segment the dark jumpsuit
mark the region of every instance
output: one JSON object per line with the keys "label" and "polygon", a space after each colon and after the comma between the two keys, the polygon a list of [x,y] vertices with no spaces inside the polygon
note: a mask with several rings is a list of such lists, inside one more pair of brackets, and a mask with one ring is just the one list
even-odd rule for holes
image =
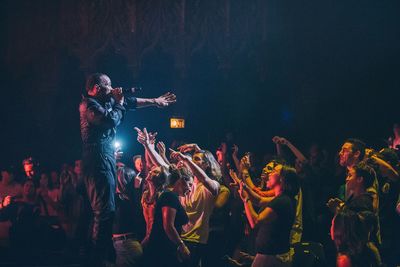
{"label": "dark jumpsuit", "polygon": [[106,253],[107,247],[111,241],[112,223],[115,210],[115,198],[114,200],[116,177],[116,161],[114,155],[114,141],[116,133],[116,128],[121,122],[127,109],[132,109],[136,107],[136,98],[132,97],[125,97],[125,101],[123,105],[116,103],[114,99],[102,100],[92,97],[83,97],[79,107],[80,115],[80,123],[82,143],[82,173],[84,185],[86,188],[87,196],[90,203],[93,214],[92,243],[93,249],[90,261],[101,265],[104,259]]}

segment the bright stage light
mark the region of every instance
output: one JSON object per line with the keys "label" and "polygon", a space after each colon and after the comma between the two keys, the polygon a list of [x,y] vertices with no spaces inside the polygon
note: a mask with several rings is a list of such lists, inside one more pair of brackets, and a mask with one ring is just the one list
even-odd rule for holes
{"label": "bright stage light", "polygon": [[119,141],[115,141],[114,144],[114,146],[116,150],[121,149],[122,145]]}

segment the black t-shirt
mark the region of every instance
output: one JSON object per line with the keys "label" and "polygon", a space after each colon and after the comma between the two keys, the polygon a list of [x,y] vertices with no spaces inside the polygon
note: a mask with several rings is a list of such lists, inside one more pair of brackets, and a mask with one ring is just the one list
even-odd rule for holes
{"label": "black t-shirt", "polygon": [[115,197],[116,206],[116,210],[115,217],[113,225],[113,234],[133,233],[137,239],[141,239],[144,235],[145,229],[145,225],[142,210],[140,207],[140,204],[135,201],[135,196],[132,196],[129,200],[125,199],[121,199],[117,194]]}
{"label": "black t-shirt", "polygon": [[271,255],[275,255],[285,253],[289,251],[290,244],[289,243],[290,237],[290,233],[292,226],[294,222],[295,214],[295,200],[284,194],[281,194],[273,199],[267,206],[275,212],[277,216],[276,220],[269,222],[262,222],[256,238],[256,249],[257,253]]}
{"label": "black t-shirt", "polygon": [[171,241],[169,239],[165,232],[163,227],[162,210],[163,207],[168,207],[172,208],[176,210],[176,215],[174,225],[178,233],[180,234],[182,230],[182,226],[188,222],[188,218],[186,213],[184,209],[179,201],[177,194],[170,191],[164,191],[159,197],[156,203],[153,227],[149,239],[149,246],[153,249],[159,250],[168,253],[176,253],[176,245]]}
{"label": "black t-shirt", "polygon": [[118,177],[118,181],[130,181],[125,186],[126,191],[121,193],[117,193],[115,196],[116,209],[114,222],[113,223],[113,234],[133,233],[138,240],[144,237],[145,229],[145,223],[142,209],[140,201],[141,194],[140,189],[134,188],[134,181],[136,173],[131,169],[127,167],[123,166],[119,166],[117,172]]}

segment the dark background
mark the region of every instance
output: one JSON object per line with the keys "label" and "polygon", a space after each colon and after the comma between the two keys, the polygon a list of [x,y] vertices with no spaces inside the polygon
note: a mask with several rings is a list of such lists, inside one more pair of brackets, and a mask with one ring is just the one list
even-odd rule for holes
{"label": "dark background", "polygon": [[[168,143],[174,139],[186,139],[214,149],[227,131],[233,132],[242,150],[254,150],[260,152],[273,149],[270,139],[275,135],[284,135],[303,148],[317,140],[335,152],[345,137],[358,137],[375,146],[384,146],[383,140],[391,134],[392,123],[399,120],[400,1],[370,0],[315,0],[299,1],[277,0],[216,0],[200,1],[170,0],[114,1],[108,0],[88,1],[66,0],[53,1],[37,0],[33,1],[3,0],[0,17],[1,38],[0,47],[1,123],[0,164],[19,164],[24,157],[32,155],[51,166],[58,166],[63,162],[80,158],[80,143],[78,105],[84,88],[85,76],[92,72],[103,72],[109,74],[115,87],[141,85],[144,89],[138,96],[155,97],[167,91],[177,93],[179,103],[167,109],[146,109],[129,113],[119,131],[118,136],[128,157],[142,150],[135,140],[134,125],[158,131],[160,138]],[[169,130],[169,119],[173,114],[186,118],[187,129],[183,130]]]}

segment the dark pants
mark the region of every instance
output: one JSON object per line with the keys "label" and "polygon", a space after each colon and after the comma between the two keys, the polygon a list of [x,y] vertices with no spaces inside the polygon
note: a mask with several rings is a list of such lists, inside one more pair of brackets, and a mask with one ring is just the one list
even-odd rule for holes
{"label": "dark pants", "polygon": [[207,245],[198,243],[185,241],[185,243],[188,248],[190,252],[190,261],[186,262],[185,265],[185,266],[190,267],[198,267],[200,263],[200,262],[203,257],[205,253],[206,246]]}
{"label": "dark pants", "polygon": [[90,151],[90,153],[85,153],[83,159],[83,179],[87,194],[93,213],[92,240],[92,250],[89,259],[89,266],[103,266],[107,254],[107,250],[111,244],[112,229],[113,219],[115,211],[115,202],[114,198],[115,190],[116,173],[115,160],[112,153],[95,153],[96,151]]}

